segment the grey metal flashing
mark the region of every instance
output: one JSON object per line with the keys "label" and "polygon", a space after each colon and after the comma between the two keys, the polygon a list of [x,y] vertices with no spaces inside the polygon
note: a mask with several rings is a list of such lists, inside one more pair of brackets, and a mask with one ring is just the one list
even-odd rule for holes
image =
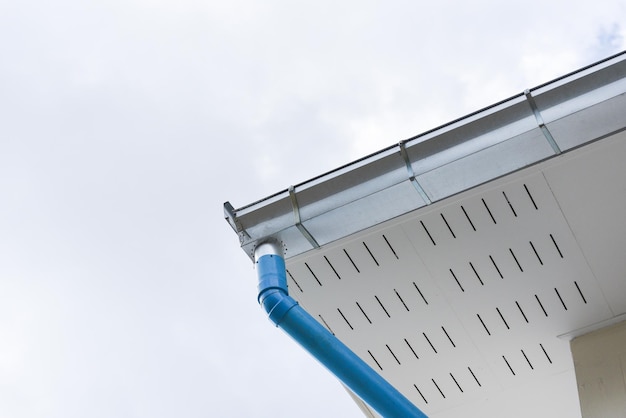
{"label": "grey metal flashing", "polygon": [[298,185],[298,198],[294,206],[294,190],[288,189],[236,210],[224,208],[228,221],[239,235],[242,247],[252,258],[252,250],[257,242],[271,236],[284,241],[290,257],[306,252],[317,245],[321,246],[523,168],[556,156],[626,128],[626,51],[519,94],[449,123],[406,140]]}

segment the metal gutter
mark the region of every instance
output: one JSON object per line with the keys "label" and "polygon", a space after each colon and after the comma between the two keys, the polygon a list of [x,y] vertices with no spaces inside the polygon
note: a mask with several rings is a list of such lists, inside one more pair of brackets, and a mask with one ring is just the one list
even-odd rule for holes
{"label": "metal gutter", "polygon": [[[255,246],[270,236],[280,240],[286,244],[285,258],[289,258],[467,190],[489,181],[561,154],[626,128],[626,51],[524,92],[440,127],[406,140],[340,168],[236,210],[227,202],[224,207],[226,219],[239,236],[241,246],[252,259]],[[589,125],[589,119],[597,122]]]}
{"label": "metal gutter", "polygon": [[258,277],[259,301],[275,324],[286,332],[334,374],[351,390],[376,411],[386,418],[427,418],[424,414],[404,396],[311,316],[288,294],[285,264],[280,243],[275,242],[264,242],[255,249],[255,259]]}

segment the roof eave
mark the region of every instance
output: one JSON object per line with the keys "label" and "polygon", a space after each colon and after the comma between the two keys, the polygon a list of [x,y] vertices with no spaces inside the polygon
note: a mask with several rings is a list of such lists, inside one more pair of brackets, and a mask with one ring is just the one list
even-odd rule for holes
{"label": "roof eave", "polygon": [[225,217],[238,235],[243,249],[251,258],[257,242],[271,236],[283,241],[287,258],[297,255],[451,196],[625,129],[626,99],[626,51],[618,54],[432,130],[408,139],[332,171],[236,210],[227,202],[224,207]]}

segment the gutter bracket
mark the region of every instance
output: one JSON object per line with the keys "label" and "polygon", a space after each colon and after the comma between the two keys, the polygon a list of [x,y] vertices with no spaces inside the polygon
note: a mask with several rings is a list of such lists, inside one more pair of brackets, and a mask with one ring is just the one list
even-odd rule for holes
{"label": "gutter bracket", "polygon": [[240,222],[235,213],[235,210],[231,203],[227,201],[224,204],[224,212],[225,218],[239,237],[240,244],[243,245],[245,241],[252,239]]}
{"label": "gutter bracket", "polygon": [[528,103],[533,112],[536,119],[538,125],[545,137],[548,142],[552,148],[555,154],[559,154],[562,152],[558,145],[551,134],[546,125],[537,106],[535,101],[529,89],[525,89],[524,94]]}
{"label": "gutter bracket", "polygon": [[409,177],[409,179],[421,197],[427,205],[433,203],[417,180],[409,158],[408,154],[406,150],[406,141],[400,141],[398,144],[400,151],[400,153],[405,163]]}
{"label": "gutter bracket", "polygon": [[295,225],[301,233],[307,240],[311,244],[313,248],[320,248],[319,244],[302,223],[300,214],[299,207],[297,200],[294,186],[289,186],[288,190],[292,205],[295,221]]}

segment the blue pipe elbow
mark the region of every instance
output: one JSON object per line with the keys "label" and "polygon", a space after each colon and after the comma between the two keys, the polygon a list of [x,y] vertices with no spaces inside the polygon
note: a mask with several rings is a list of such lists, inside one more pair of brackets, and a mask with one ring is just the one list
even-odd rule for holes
{"label": "blue pipe elbow", "polygon": [[285,331],[325,366],[350,389],[385,418],[427,418],[427,416],[338,339],[312,317],[292,298],[288,295],[286,273],[284,260],[277,244],[267,244],[271,247],[255,254],[259,281],[258,285],[259,291],[258,300],[274,323]]}

